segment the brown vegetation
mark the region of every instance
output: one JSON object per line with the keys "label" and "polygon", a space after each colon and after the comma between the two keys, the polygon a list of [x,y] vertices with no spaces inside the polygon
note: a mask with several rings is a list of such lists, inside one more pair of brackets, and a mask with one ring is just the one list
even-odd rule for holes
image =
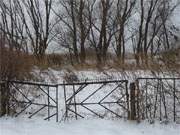
{"label": "brown vegetation", "polygon": [[32,68],[33,64],[31,60],[28,55],[20,51],[14,50],[10,50],[7,48],[2,48],[1,46],[0,51],[1,56],[0,59],[0,75],[2,80],[20,79],[27,77],[30,72]]}

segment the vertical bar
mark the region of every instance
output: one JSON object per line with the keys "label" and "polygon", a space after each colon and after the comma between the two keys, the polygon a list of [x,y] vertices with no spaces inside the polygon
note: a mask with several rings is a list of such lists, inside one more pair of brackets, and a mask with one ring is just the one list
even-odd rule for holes
{"label": "vertical bar", "polygon": [[48,121],[50,120],[49,116],[50,118],[50,110],[49,105],[50,107],[50,103],[49,96],[50,98],[49,91],[49,85],[47,90],[48,92]]}
{"label": "vertical bar", "polygon": [[73,83],[73,89],[74,101],[75,113],[75,117],[77,121],[77,112],[76,99],[75,87]]}
{"label": "vertical bar", "polygon": [[0,116],[2,116],[6,114],[7,112],[7,111],[6,107],[7,109],[6,105],[7,107],[6,100],[6,92],[5,94],[6,90],[5,91],[6,87],[6,82],[2,82],[1,85],[0,92],[1,90],[0,95],[0,103],[1,109],[0,107],[1,112],[0,110]]}
{"label": "vertical bar", "polygon": [[157,107],[156,103],[157,104],[158,95],[159,91],[159,84],[160,80],[158,79],[157,78],[158,83],[157,81],[157,87],[156,91],[154,90],[155,95],[155,99],[154,110],[154,114],[153,115],[155,116],[153,116],[155,120],[156,115]]}
{"label": "vertical bar", "polygon": [[66,94],[66,88],[64,80],[63,82],[64,94],[65,107],[65,120],[68,116],[67,104],[67,100],[66,102],[67,99]]}
{"label": "vertical bar", "polygon": [[146,115],[146,119],[148,119],[147,106],[148,108],[147,97],[148,99],[147,94],[148,85],[147,82],[148,82],[146,78],[146,83],[145,87],[146,85],[145,92],[145,103],[146,101],[145,109]]}
{"label": "vertical bar", "polygon": [[176,94],[176,82],[175,77],[173,81],[174,81],[174,87],[173,85],[174,89],[173,92],[173,96],[174,104],[173,102],[174,106],[173,108],[174,118],[174,123],[176,120],[176,98],[175,100]]}
{"label": "vertical bar", "polygon": [[126,86],[126,93],[127,103],[127,107],[128,113],[127,111],[128,115],[128,118],[130,118],[130,114],[129,105],[129,95],[128,88],[128,84],[127,80],[125,84]]}
{"label": "vertical bar", "polygon": [[[164,84],[162,82],[162,100],[164,107],[164,112],[165,114],[163,115],[166,115],[162,117],[166,117],[164,118],[168,119],[168,117],[166,105],[166,97],[165,93],[166,91],[164,89]],[[167,82],[168,84],[168,81]]]}
{"label": "vertical bar", "polygon": [[58,84],[56,87],[56,122],[60,121],[58,119],[58,113],[59,115],[58,110]]}
{"label": "vertical bar", "polygon": [[11,82],[7,81],[6,86],[6,92],[7,90],[6,94],[8,94],[6,96],[7,100],[6,98],[7,106],[6,105],[7,108],[7,112],[8,116],[10,113],[10,93],[9,95],[10,91],[10,83]]}
{"label": "vertical bar", "polygon": [[162,86],[162,82],[163,84],[162,79],[160,79],[160,94],[159,92],[160,96],[160,122],[162,119],[162,109],[161,111],[162,107],[161,109],[162,104],[161,106],[162,94],[162,88],[163,90]]}
{"label": "vertical bar", "polygon": [[138,84],[136,96],[135,103],[135,108],[137,108],[136,113],[137,113],[136,116],[137,114],[137,119],[140,120],[141,119],[140,116],[140,92],[139,94],[140,90],[140,84],[139,80],[137,80],[137,84]]}
{"label": "vertical bar", "polygon": [[131,83],[130,86],[130,108],[131,106],[130,113],[130,120],[136,120],[136,94],[135,87],[135,83]]}

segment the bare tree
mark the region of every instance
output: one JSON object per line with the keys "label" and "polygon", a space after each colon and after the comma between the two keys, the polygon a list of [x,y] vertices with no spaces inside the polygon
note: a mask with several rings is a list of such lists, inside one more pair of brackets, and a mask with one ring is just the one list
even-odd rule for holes
{"label": "bare tree", "polygon": [[[90,37],[91,46],[93,46],[95,50],[97,58],[98,65],[99,64],[101,64],[105,62],[107,57],[107,52],[109,47],[112,40],[112,38],[114,34],[114,26],[115,28],[114,21],[114,16],[110,16],[112,15],[112,7],[114,3],[114,1],[102,0],[97,2],[99,3],[95,3],[99,5],[99,7],[95,9],[94,10],[94,14],[92,24],[91,30]],[[97,12],[99,12],[99,15],[97,15]]]}
{"label": "bare tree", "polygon": [[[74,58],[77,63],[79,63],[79,52],[77,44],[77,16],[76,11],[77,1],[73,0],[59,0],[60,5],[64,11],[62,13],[61,11],[59,12],[55,10],[53,10],[56,15],[58,18],[58,22],[62,22],[65,26],[62,30],[58,31],[59,35],[64,34],[68,36],[63,36],[63,38],[68,38],[68,40],[64,39],[62,40],[67,42],[64,45],[64,43],[62,44],[62,41],[60,41],[60,45],[61,44],[65,46],[62,47],[65,47],[69,49],[70,56],[72,51],[73,51],[73,55],[76,57]],[[61,32],[64,31],[63,33]]]}
{"label": "bare tree", "polygon": [[83,0],[80,0],[78,14],[78,25],[80,41],[80,58],[82,63],[84,63],[86,59],[86,50],[85,45],[88,35],[89,37],[91,26],[92,28],[92,15],[93,7],[95,3],[96,0],[90,0],[92,1],[86,0],[87,1]]}
{"label": "bare tree", "polygon": [[23,23],[22,22],[18,13],[18,9],[17,4],[15,0],[11,0],[5,1],[2,0],[3,1],[0,1],[1,18],[0,25],[0,30],[3,35],[4,33],[4,36],[8,42],[8,45],[9,43],[11,49],[17,49],[22,51],[22,50],[27,52],[27,48],[26,37],[24,35],[24,30],[25,28]]}
{"label": "bare tree", "polygon": [[50,24],[51,18],[52,4],[52,0],[45,0],[41,1],[37,0],[25,0],[21,1],[17,0],[17,4],[20,17],[21,17],[22,23],[26,26],[24,26],[26,30],[26,34],[30,42],[30,44],[32,47],[33,52],[35,56],[39,59],[43,58],[43,57],[45,54],[45,52],[51,40],[50,39],[50,35],[53,28],[54,26],[52,21]]}
{"label": "bare tree", "polygon": [[131,16],[131,14],[136,3],[136,0],[128,0],[122,1],[124,0],[118,0],[117,3],[117,11],[116,15],[117,21],[117,32],[115,36],[116,36],[116,53],[118,58],[122,63],[123,64],[124,64],[125,56],[125,30],[126,24]]}
{"label": "bare tree", "polygon": [[[59,35],[58,33],[57,39],[60,40],[59,42],[63,47],[68,48],[70,54],[71,60],[72,58],[72,53],[73,55],[75,60],[78,64],[80,60],[82,64],[83,62],[84,64],[86,57],[86,46],[85,44],[89,35],[91,26],[92,26],[91,19],[92,21],[92,11],[96,0],[60,0],[59,2],[63,9],[63,12],[61,9],[59,12],[56,10],[55,9],[53,10],[57,16],[59,23],[60,24],[58,29],[63,26],[62,25],[62,23],[65,27],[58,31]],[[65,39],[69,38],[68,39],[68,40]]]}
{"label": "bare tree", "polygon": [[166,47],[164,48],[170,48],[169,33],[170,35],[168,28],[167,23],[169,19],[172,14],[174,9],[177,5],[171,7],[171,1],[163,0],[152,0],[148,1],[142,0],[140,2],[140,23],[138,29],[138,36],[136,46],[136,52],[135,56],[137,65],[139,66],[141,61],[142,64],[148,65],[149,53],[152,55],[154,55],[153,51],[154,52],[157,52],[160,48],[162,44]]}

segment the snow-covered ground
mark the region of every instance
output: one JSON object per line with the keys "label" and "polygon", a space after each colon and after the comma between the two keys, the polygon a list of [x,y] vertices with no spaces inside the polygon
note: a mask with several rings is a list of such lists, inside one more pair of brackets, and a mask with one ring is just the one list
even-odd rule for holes
{"label": "snow-covered ground", "polygon": [[[149,124],[149,122],[142,122],[139,124],[135,122],[126,121],[118,119],[113,120],[107,119],[109,120],[94,119],[92,118],[87,120],[80,119],[76,121],[72,120],[64,122],[59,123],[53,122],[56,120],[52,119],[50,122],[42,120],[42,116],[38,115],[37,117],[30,119],[20,117],[16,118],[0,118],[0,135],[50,135],[48,134],[57,135],[114,135],[180,135],[180,125],[173,123],[166,124],[157,122],[153,124]],[[87,78],[91,80],[99,78],[107,78],[109,77],[121,79],[127,79],[130,81],[134,81],[138,77],[148,77],[152,76],[152,73],[148,71],[137,71],[133,73],[130,71],[123,72],[113,71],[106,71],[108,72],[90,71],[74,71],[75,75],[77,75],[78,79],[86,80]],[[46,71],[42,71],[36,70],[34,74],[40,78],[37,78],[44,82],[61,83],[63,82],[63,78],[67,71],[58,71],[50,69]],[[61,118],[65,110],[63,98],[63,91],[60,91],[59,94],[59,117]],[[80,96],[84,99],[87,93],[83,93]],[[87,91],[92,90],[87,87]],[[64,88],[59,87],[60,90]],[[80,97],[78,100],[82,99]],[[95,97],[97,100],[99,98]],[[54,93],[51,94],[54,96]],[[32,108],[35,109],[37,108]]]}
{"label": "snow-covered ground", "polygon": [[138,124],[135,122],[120,121],[100,120],[82,120],[74,121],[63,123],[57,123],[38,120],[25,119],[19,118],[14,119],[10,118],[1,118],[0,121],[0,135],[53,135],[179,135],[180,133],[180,125],[172,124],[172,123],[167,125],[163,124],[156,123],[154,124],[149,124],[145,122],[143,123]]}
{"label": "snow-covered ground", "polygon": [[100,79],[110,79],[127,80],[131,82],[132,81],[134,82],[137,78],[146,77],[179,77],[179,75],[177,74],[170,73],[170,72],[156,73],[156,75],[150,71],[148,70],[139,70],[127,71],[129,70],[124,71],[113,69],[105,69],[101,71],[95,70],[84,70],[78,71],[74,69],[69,69],[69,68],[62,70],[57,70],[50,68],[43,70],[42,71],[37,68],[35,68],[33,74],[34,75],[42,82],[55,83],[55,84],[59,83],[63,83],[64,79],[64,78],[66,75],[67,74],[71,74],[73,73],[79,80],[80,81],[89,80],[94,81]]}

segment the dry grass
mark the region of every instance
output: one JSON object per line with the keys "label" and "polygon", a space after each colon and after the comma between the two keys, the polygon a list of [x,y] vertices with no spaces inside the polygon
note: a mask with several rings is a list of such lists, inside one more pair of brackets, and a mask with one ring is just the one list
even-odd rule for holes
{"label": "dry grass", "polygon": [[3,72],[7,74],[8,70],[11,70],[11,72],[15,72],[13,76],[23,76],[28,72],[30,72],[33,67],[38,66],[41,70],[50,68],[57,69],[62,69],[70,67],[78,71],[85,70],[105,70],[110,69],[121,70],[128,70],[132,71],[139,70],[148,70],[159,71],[173,69],[180,69],[180,62],[179,64],[177,59],[175,62],[176,57],[174,55],[175,53],[170,52],[162,54],[156,58],[153,59],[149,57],[150,58],[146,59],[148,61],[148,65],[144,64],[142,64],[139,66],[137,66],[133,54],[130,53],[126,55],[126,59],[124,64],[123,64],[116,59],[116,55],[109,53],[107,54],[107,58],[106,63],[99,65],[97,63],[96,55],[94,51],[90,50],[87,51],[86,59],[86,63],[77,63],[72,65],[69,54],[51,54],[45,55],[44,59],[40,60],[40,61],[36,59],[33,55],[29,55],[18,51],[10,52],[9,51],[5,49],[6,50],[1,50],[1,55],[2,57],[0,58],[2,67],[1,68],[1,72]]}
{"label": "dry grass", "polygon": [[49,67],[57,69],[62,69],[68,67],[72,67],[76,70],[80,71],[81,70],[103,70],[107,69],[126,70],[132,70],[130,71],[137,70],[151,70],[155,71],[162,70],[166,70],[168,65],[173,69],[173,68],[178,69],[180,69],[180,65],[179,65],[177,60],[175,63],[174,59],[167,55],[167,57],[161,56],[159,58],[155,58],[153,59],[149,57],[150,58],[146,59],[148,61],[148,65],[144,64],[142,64],[139,66],[136,65],[136,62],[132,54],[130,56],[126,56],[126,59],[124,64],[123,64],[117,60],[115,55],[109,53],[107,56],[107,58],[106,63],[104,63],[100,65],[97,64],[97,61],[95,53],[92,53],[88,52],[86,58],[86,62],[84,63],[77,63],[72,65],[72,63],[68,54],[56,54],[46,55],[46,56],[43,61],[38,62],[40,61],[35,60],[35,65],[43,69],[49,68]]}
{"label": "dry grass", "polygon": [[28,77],[31,70],[33,66],[33,63],[28,55],[20,51],[10,50],[6,48],[2,48],[2,46],[0,50],[1,55],[0,60],[0,71],[1,79],[21,79],[25,77]]}

